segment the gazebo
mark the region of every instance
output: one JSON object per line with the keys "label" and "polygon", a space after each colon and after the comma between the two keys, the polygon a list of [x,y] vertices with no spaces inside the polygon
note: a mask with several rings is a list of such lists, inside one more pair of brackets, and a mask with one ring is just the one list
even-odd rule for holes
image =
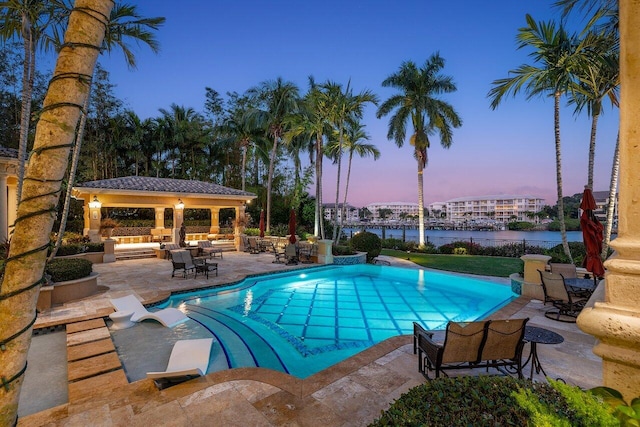
{"label": "gazebo", "polygon": [[8,240],[16,218],[17,206],[17,194],[16,190],[17,182],[18,154],[17,150],[5,147],[0,145],[0,243]]}
{"label": "gazebo", "polygon": [[[152,231],[160,232],[165,229],[164,220],[164,213],[167,208],[173,209],[173,225],[171,231],[172,240],[177,243],[180,228],[183,222],[183,212],[185,208],[209,209],[211,213],[211,224],[209,233],[215,234],[219,232],[219,210],[225,208],[234,208],[236,218],[243,217],[246,203],[256,198],[255,194],[207,182],[191,180],[134,176],[129,176],[81,183],[73,187],[73,196],[84,201],[84,234],[89,236],[92,241],[100,241],[101,207],[139,208],[153,208],[155,212],[155,223]],[[240,233],[236,226],[235,235]]]}

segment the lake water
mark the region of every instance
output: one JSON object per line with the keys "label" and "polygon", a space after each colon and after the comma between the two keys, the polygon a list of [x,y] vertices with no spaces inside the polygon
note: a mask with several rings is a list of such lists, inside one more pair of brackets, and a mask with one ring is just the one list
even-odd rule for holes
{"label": "lake water", "polygon": [[[524,240],[528,245],[539,246],[549,248],[561,243],[561,233],[553,231],[483,231],[461,230],[425,230],[425,241],[432,243],[436,246],[439,246],[456,241],[468,241],[470,240],[483,246],[493,246],[515,242],[521,242]],[[403,239],[403,229],[391,229],[387,228],[385,231],[385,238],[390,238]],[[407,228],[405,232],[405,241],[411,241],[418,242],[419,230]],[[582,242],[582,231],[568,231],[567,236],[569,242]],[[382,238],[382,229],[379,227],[367,227],[366,231],[374,233]],[[343,230],[348,237],[351,237],[353,233],[357,232],[361,228],[347,228]]]}

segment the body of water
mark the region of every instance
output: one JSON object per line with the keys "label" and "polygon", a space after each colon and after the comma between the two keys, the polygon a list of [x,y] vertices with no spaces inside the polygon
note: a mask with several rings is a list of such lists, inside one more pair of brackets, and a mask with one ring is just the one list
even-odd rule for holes
{"label": "body of water", "polygon": [[[561,233],[553,231],[483,231],[461,230],[425,230],[425,241],[432,243],[436,246],[440,246],[446,244],[456,241],[472,241],[483,246],[493,246],[516,242],[526,241],[528,245],[538,246],[549,248],[561,243]],[[419,242],[419,230],[406,228],[404,236],[405,241]],[[403,229],[384,229],[385,238],[403,239]],[[582,231],[568,231],[567,236],[569,242],[582,242]],[[374,233],[381,237],[383,233],[381,227],[367,227],[366,231]],[[361,230],[361,228],[346,228],[343,232],[349,237]]]}

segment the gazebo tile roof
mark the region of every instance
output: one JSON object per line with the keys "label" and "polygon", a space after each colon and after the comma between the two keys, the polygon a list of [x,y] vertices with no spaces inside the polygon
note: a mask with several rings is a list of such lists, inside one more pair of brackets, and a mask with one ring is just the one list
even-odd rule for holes
{"label": "gazebo tile roof", "polygon": [[244,196],[251,197],[256,195],[245,191],[234,189],[220,185],[201,181],[177,179],[134,176],[133,176],[79,183],[76,187],[80,188],[137,191],[173,193],[194,194],[209,194],[233,196]]}

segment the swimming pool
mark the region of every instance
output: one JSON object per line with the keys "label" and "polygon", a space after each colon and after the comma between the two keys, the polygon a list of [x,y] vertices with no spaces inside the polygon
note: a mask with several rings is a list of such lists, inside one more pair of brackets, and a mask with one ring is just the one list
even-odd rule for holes
{"label": "swimming pool", "polygon": [[249,278],[238,284],[228,287],[173,296],[166,305],[180,308],[195,322],[215,336],[219,343],[214,346],[209,372],[227,368],[259,366],[289,373],[300,378],[305,378],[392,336],[412,333],[414,320],[427,329],[443,329],[448,321],[470,321],[485,317],[507,304],[517,297],[508,286],[477,279],[430,271],[371,265],[332,266],[293,271]]}

